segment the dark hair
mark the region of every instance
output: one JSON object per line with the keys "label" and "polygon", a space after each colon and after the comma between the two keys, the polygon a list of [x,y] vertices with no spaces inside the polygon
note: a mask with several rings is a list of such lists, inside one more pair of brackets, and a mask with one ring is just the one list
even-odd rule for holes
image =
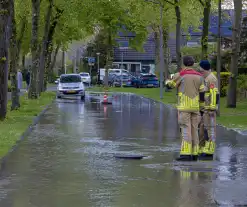
{"label": "dark hair", "polygon": [[194,64],[194,58],[191,56],[184,56],[183,59],[183,64],[187,67],[195,65]]}

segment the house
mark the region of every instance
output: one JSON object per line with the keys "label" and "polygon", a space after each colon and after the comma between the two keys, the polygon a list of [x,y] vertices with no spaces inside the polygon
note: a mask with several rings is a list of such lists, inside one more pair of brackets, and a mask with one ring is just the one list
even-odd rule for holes
{"label": "house", "polygon": [[[150,34],[146,41],[144,45],[144,52],[138,52],[133,49],[129,48],[129,39],[135,35],[132,33],[124,34],[119,32],[120,37],[116,40],[122,47],[114,47],[114,63],[115,67],[120,68],[123,60],[123,68],[127,69],[132,73],[137,74],[135,73],[154,71],[155,69],[155,44],[154,35]],[[227,47],[231,43],[232,31],[232,23],[234,19],[234,10],[224,10],[222,16],[222,23],[221,27],[222,39],[222,43],[223,47]],[[196,46],[200,45],[201,38],[202,32],[202,25],[196,31],[192,29],[194,28],[189,28],[188,36],[184,33],[182,36],[181,43],[182,46]],[[209,43],[215,43],[218,33],[218,18],[217,14],[213,14],[210,18],[209,35]],[[176,62],[176,38],[174,33],[171,33],[168,41],[168,45],[170,58],[170,62]],[[245,16],[247,14],[242,14]]]}
{"label": "house", "polygon": [[135,35],[132,33],[125,34],[121,32],[119,32],[119,38],[115,40],[122,47],[114,47],[114,60],[113,64],[115,68],[121,68],[121,67],[123,61],[123,68],[136,75],[137,74],[143,72],[148,72],[154,68],[155,60],[155,43],[153,35],[150,35],[147,39],[143,47],[144,51],[145,52],[139,52],[131,48],[129,48],[129,41],[131,37],[132,39]]}
{"label": "house", "polygon": [[[230,41],[231,43],[232,33],[232,23],[234,19],[234,11],[232,10],[224,10],[222,13],[221,31],[222,43],[223,47],[229,45]],[[217,13],[210,16],[209,36],[209,43],[210,43],[216,42],[218,34],[218,17]],[[197,29],[200,31],[193,31],[193,29],[191,28],[189,28],[189,36],[191,37],[190,40],[185,40],[187,39],[185,34],[183,35],[187,46],[195,46],[200,45],[201,38],[202,32],[202,26],[201,26]],[[243,14],[243,16],[246,16],[246,14]]]}
{"label": "house", "polygon": [[[153,32],[149,35],[143,47],[144,51],[143,52],[139,52],[133,49],[129,48],[129,39],[134,37],[134,33],[128,33],[127,35],[120,32],[119,31],[119,36],[116,40],[120,46],[121,47],[114,47],[114,60],[113,62],[114,68],[121,68],[122,63],[123,61],[123,68],[129,71],[133,74],[138,74],[142,72],[144,73],[149,72],[155,72],[155,40]],[[171,37],[168,42],[169,53],[172,60],[176,59],[176,41],[174,35],[171,35]]]}

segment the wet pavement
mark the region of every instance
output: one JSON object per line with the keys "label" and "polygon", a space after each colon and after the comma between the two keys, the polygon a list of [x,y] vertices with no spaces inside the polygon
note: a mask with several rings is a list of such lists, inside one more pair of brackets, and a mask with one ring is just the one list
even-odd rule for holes
{"label": "wet pavement", "polygon": [[[28,137],[22,141],[17,149],[9,155],[0,172],[0,206],[7,207],[126,207],[132,206],[145,207],[197,207],[247,205],[247,138],[232,131],[231,132],[218,127],[218,144],[216,160],[212,162],[180,163],[173,160],[179,153],[180,143],[175,110],[147,99],[130,95],[115,95],[113,99],[113,105],[101,105],[98,99],[87,98],[85,102],[78,100],[58,100],[54,103]],[[115,154],[134,155],[147,155],[143,160],[125,160],[113,158]]]}

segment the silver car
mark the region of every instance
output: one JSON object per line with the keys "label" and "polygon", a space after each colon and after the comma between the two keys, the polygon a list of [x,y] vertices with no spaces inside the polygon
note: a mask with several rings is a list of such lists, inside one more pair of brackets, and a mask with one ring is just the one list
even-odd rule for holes
{"label": "silver car", "polygon": [[83,83],[85,83],[89,85],[91,85],[91,78],[89,73],[83,72],[81,73],[80,74],[81,78],[82,78]]}
{"label": "silver car", "polygon": [[77,97],[79,96],[83,101],[85,98],[85,88],[80,75],[78,74],[64,74],[60,76],[60,77],[57,89],[57,98],[70,97]]}

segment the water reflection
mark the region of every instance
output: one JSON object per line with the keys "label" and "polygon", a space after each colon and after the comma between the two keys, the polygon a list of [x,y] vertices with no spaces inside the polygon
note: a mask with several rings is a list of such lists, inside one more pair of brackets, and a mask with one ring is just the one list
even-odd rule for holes
{"label": "water reflection", "polygon": [[[218,203],[228,205],[244,203],[247,197],[246,192],[247,162],[246,164],[247,144],[246,137],[241,137],[233,133],[218,129],[218,136],[217,161],[212,162],[180,163],[174,162],[174,152],[178,151],[180,146],[176,111],[150,100],[130,95],[116,95],[112,105],[103,105],[99,102],[92,102],[88,98],[86,102],[67,100],[58,100],[48,112],[30,136],[21,143],[17,151],[13,152],[1,173],[0,188],[0,206],[9,207],[57,206],[61,207],[104,206],[124,207],[129,206],[160,207],[167,206],[171,207],[180,206],[187,207],[214,206]],[[136,154],[147,155],[147,158],[139,161],[129,160],[117,160],[112,156],[117,153]]]}

